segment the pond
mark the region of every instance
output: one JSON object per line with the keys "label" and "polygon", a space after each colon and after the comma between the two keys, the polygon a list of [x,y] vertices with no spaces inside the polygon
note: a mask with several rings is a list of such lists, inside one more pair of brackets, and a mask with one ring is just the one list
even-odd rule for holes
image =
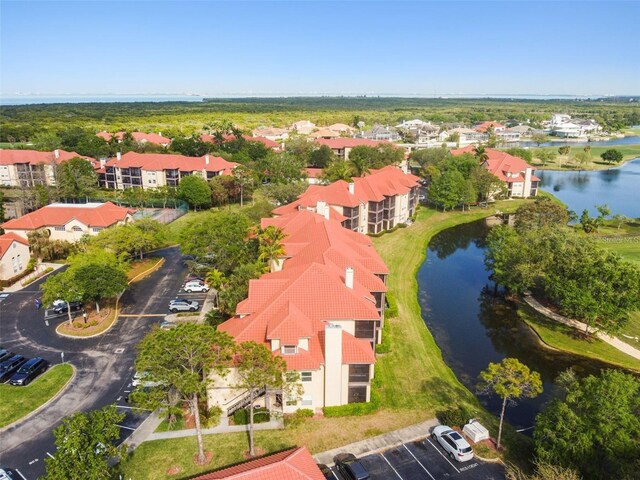
{"label": "pond", "polygon": [[612,214],[620,213],[632,218],[640,217],[640,157],[619,167],[596,171],[563,171],[541,170],[536,172],[537,176],[541,178],[540,188],[553,194],[579,215],[584,209],[588,209],[593,216],[598,215],[594,205],[606,203],[610,207]]}
{"label": "pond", "polygon": [[[528,428],[532,426],[536,415],[553,394],[552,384],[557,375],[571,366],[580,375],[596,373],[602,368],[608,368],[603,363],[548,349],[541,346],[536,336],[517,316],[516,309],[499,294],[494,295],[494,286],[484,265],[484,252],[486,248],[486,236],[495,218],[491,218],[448,229],[433,237],[429,245],[426,259],[418,272],[419,296],[423,319],[441,349],[445,361],[467,388],[474,392],[480,371],[486,368],[490,362],[498,362],[507,357],[514,357],[541,374],[544,384],[544,393],[537,398],[519,401],[517,406],[508,408],[505,417],[515,428]],[[500,415],[501,402],[498,398],[481,396],[480,400],[492,414]]]}

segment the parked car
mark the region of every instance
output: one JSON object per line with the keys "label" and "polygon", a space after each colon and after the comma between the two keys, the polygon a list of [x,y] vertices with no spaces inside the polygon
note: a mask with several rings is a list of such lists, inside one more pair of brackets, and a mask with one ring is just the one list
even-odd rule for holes
{"label": "parked car", "polygon": [[18,368],[28,360],[24,356],[20,355],[15,355],[10,358],[4,361],[0,365],[0,382],[4,382],[8,380]]}
{"label": "parked car", "polygon": [[426,195],[422,194],[419,194],[418,197],[419,201],[421,201],[421,202],[426,200]]}
{"label": "parked car", "polygon": [[132,382],[132,386],[135,387],[141,386],[144,388],[149,388],[158,386],[162,385],[162,382],[153,381],[148,378],[148,374],[145,372],[135,372]]}
{"label": "parked car", "polygon": [[36,357],[29,360],[18,369],[9,380],[9,384],[23,386],[29,383],[46,370],[48,366],[48,362],[40,357]]}
{"label": "parked car", "polygon": [[317,465],[326,480],[335,480],[336,478],[331,470],[327,465],[323,464],[319,464]]}
{"label": "parked car", "polygon": [[5,349],[0,349],[0,362],[4,361],[4,360],[8,359],[13,356],[13,353]]}
{"label": "parked car", "polygon": [[168,307],[171,312],[175,313],[179,311],[188,311],[195,312],[200,307],[199,302],[191,300],[179,298],[170,301]]}
{"label": "parked car", "polygon": [[[53,310],[55,314],[67,313],[68,309],[67,302],[61,300],[57,300],[53,302]],[[84,306],[83,302],[79,301],[69,301],[69,307],[72,312],[81,310]]]}
{"label": "parked car", "polygon": [[174,328],[177,326],[176,323],[168,321],[162,321],[160,325],[160,329],[167,330]]}
{"label": "parked car", "polygon": [[209,286],[205,283],[199,280],[191,280],[184,284],[183,289],[186,293],[199,292],[209,292]]}
{"label": "parked car", "polygon": [[447,426],[441,425],[434,428],[432,432],[432,438],[438,441],[438,442],[449,455],[453,459],[457,460],[459,462],[464,462],[472,459],[474,455],[472,447],[469,444],[459,432],[453,430]]}
{"label": "parked car", "polygon": [[4,467],[3,467],[1,468],[0,469],[0,480],[13,480],[19,478],[15,475],[14,471],[8,468]]}
{"label": "parked car", "polygon": [[359,460],[352,454],[348,453],[342,453],[334,457],[335,466],[342,475],[344,477],[349,480],[366,480],[370,479],[369,473]]}

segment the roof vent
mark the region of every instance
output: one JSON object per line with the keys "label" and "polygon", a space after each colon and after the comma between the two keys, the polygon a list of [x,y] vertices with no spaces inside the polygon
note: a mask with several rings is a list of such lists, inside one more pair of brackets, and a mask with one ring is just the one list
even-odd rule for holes
{"label": "roof vent", "polygon": [[349,193],[353,195],[355,194],[355,183],[353,182],[349,182],[348,187]]}
{"label": "roof vent", "polygon": [[347,288],[353,289],[354,285],[354,271],[352,267],[347,267],[345,271],[345,284]]}

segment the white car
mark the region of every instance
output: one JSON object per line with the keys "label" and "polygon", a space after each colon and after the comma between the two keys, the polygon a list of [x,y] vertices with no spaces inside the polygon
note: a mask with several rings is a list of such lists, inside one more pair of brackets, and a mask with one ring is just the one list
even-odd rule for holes
{"label": "white car", "polygon": [[210,288],[209,287],[208,285],[200,281],[189,281],[183,286],[183,290],[188,293],[197,292],[208,292]]}
{"label": "white car", "polygon": [[472,447],[469,444],[459,432],[453,430],[447,426],[442,425],[434,428],[432,432],[432,438],[438,441],[443,448],[449,455],[453,459],[459,462],[464,462],[472,459],[474,455]]}
{"label": "white car", "polygon": [[135,387],[140,386],[149,388],[158,386],[162,385],[162,382],[158,382],[149,380],[146,372],[135,372],[132,382],[132,386]]}

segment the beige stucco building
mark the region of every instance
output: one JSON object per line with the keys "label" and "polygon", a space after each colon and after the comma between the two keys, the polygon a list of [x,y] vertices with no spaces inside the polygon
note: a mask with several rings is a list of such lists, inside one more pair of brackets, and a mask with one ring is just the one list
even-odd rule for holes
{"label": "beige stucco building", "polygon": [[19,275],[25,271],[31,257],[28,243],[25,239],[13,233],[6,233],[0,236],[0,280],[8,280]]}

